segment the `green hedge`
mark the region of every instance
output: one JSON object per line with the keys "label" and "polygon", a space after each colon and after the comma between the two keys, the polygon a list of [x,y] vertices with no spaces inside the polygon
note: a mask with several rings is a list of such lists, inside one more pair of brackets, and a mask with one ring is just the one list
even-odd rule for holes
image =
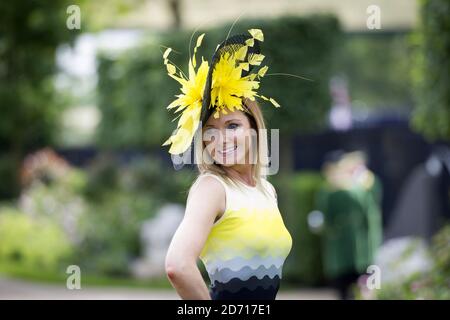
{"label": "green hedge", "polygon": [[76,30],[67,30],[66,25],[67,14],[66,10],[72,1],[66,0],[47,1],[43,0],[30,1],[26,0],[18,0],[13,2],[0,1],[0,107],[1,111],[0,125],[0,178],[2,182],[0,189],[0,198],[12,198],[18,195],[20,190],[18,170],[23,157],[29,149],[48,144],[52,142],[58,127],[59,116],[65,104],[65,96],[56,94],[53,78],[57,71],[55,55],[58,44],[73,40],[80,32]]}
{"label": "green hedge", "polygon": [[66,235],[57,222],[45,217],[34,218],[29,214],[24,213],[14,208],[0,207],[0,265],[23,267],[29,269],[48,271],[57,271],[61,266],[62,261],[70,256],[72,252],[72,247]]}
{"label": "green hedge", "polygon": [[[173,54],[174,62],[184,70],[187,70],[188,52],[190,33],[185,31],[166,34],[148,35],[148,43],[117,57],[104,53],[99,56],[99,82],[98,86],[99,102],[102,118],[98,132],[98,138],[101,145],[110,147],[131,146],[159,146],[175,128],[175,124],[169,121],[174,117],[165,109],[179,91],[178,84],[167,75],[162,59],[163,49],[160,45],[169,46],[181,54]],[[303,76],[315,80],[312,82],[284,76],[268,76],[263,79],[261,92],[273,97],[282,105],[281,109],[272,108],[269,104],[261,104],[272,128],[282,128],[282,134],[302,131],[306,132],[318,129],[324,124],[325,116],[330,104],[328,90],[328,81],[332,70],[333,52],[341,33],[337,18],[325,15],[306,17],[286,17],[274,20],[250,21],[237,24],[231,33],[247,32],[248,28],[261,28],[266,36],[262,49],[271,73],[289,73]],[[203,31],[207,32],[198,56],[203,56],[209,60],[217,44],[226,38],[230,25]]]}
{"label": "green hedge", "polygon": [[[279,205],[285,224],[293,239],[293,246],[284,266],[283,273],[283,277],[289,281],[308,286],[322,284],[324,279],[321,255],[321,239],[320,235],[312,233],[308,226],[307,218],[309,213],[316,209],[316,196],[323,182],[322,176],[317,172],[298,172],[288,178],[278,177],[274,179],[274,183],[278,188],[284,185],[283,190],[289,190],[289,194],[278,193]],[[286,197],[290,197],[291,201],[287,201]]]}
{"label": "green hedge", "polygon": [[344,75],[347,82],[351,100],[355,109],[403,108],[413,105],[413,91],[411,87],[412,83],[409,72],[412,65],[410,37],[410,33],[400,32],[378,33],[371,32],[350,34],[346,34],[336,58],[336,74]]}
{"label": "green hedge", "polygon": [[417,102],[413,119],[413,123],[414,127],[431,139],[437,139],[450,140],[450,80],[449,76],[450,72],[450,2],[446,0],[422,0],[420,13],[421,19],[421,26],[414,36],[413,41],[416,46],[415,66],[412,71],[413,79],[415,84],[416,102]]}

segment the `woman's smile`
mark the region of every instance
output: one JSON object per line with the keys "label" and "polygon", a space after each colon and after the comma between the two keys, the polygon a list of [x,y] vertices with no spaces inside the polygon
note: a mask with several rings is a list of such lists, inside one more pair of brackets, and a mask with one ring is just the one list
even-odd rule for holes
{"label": "woman's smile", "polygon": [[233,154],[234,154],[237,149],[237,145],[233,145],[235,146],[228,147],[221,150],[217,150],[220,156],[225,157],[227,157]]}

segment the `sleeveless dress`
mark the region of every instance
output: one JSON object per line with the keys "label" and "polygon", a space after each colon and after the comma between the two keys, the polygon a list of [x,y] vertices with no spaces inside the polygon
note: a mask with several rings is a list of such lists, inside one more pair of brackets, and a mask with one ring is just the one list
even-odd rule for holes
{"label": "sleeveless dress", "polygon": [[282,276],[282,267],[292,247],[292,239],[285,226],[278,208],[276,196],[273,187],[267,180],[263,179],[263,185],[268,195],[257,188],[238,182],[241,187],[226,184],[220,177],[212,174],[205,173],[200,176],[210,176],[218,180],[224,186],[226,197],[226,207],[224,213],[214,224],[201,252],[200,257],[208,273],[211,282],[210,295],[213,300],[246,299],[254,299],[275,300]]}

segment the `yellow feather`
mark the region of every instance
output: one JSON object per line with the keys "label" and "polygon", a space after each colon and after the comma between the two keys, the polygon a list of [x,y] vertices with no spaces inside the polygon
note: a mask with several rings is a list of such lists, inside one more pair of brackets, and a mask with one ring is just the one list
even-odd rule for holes
{"label": "yellow feather", "polygon": [[197,48],[201,46],[203,38],[204,38],[205,34],[206,33],[201,34],[197,39],[196,46]]}
{"label": "yellow feather", "polygon": [[[211,103],[209,108],[215,107],[213,114],[214,118],[218,118],[221,113],[226,114],[235,110],[243,110],[242,99],[247,98],[254,101],[256,96],[269,101],[276,107],[281,107],[274,99],[258,95],[256,90],[259,89],[259,79],[266,74],[268,67],[264,66],[259,69],[257,73],[252,73],[242,78],[242,71],[250,71],[250,65],[260,65],[264,58],[263,54],[253,54],[246,60],[249,47],[255,44],[254,40],[264,41],[264,37],[262,31],[258,29],[250,29],[251,39],[246,40],[246,44],[233,53],[228,52],[221,56],[215,65],[212,76],[211,95]],[[197,49],[201,46],[205,34],[201,34],[197,39],[193,54],[188,65],[188,78],[182,71],[169,61],[168,57],[172,50],[170,47],[166,49],[163,55],[164,60],[169,76],[181,84],[181,92],[174,101],[169,104],[168,109],[176,108],[174,113],[179,115],[173,120],[178,120],[177,129],[163,145],[171,145],[169,152],[173,154],[179,154],[185,152],[189,147],[199,125],[203,99],[203,92],[209,70],[208,62],[201,58],[201,64],[197,69],[196,58]]]}
{"label": "yellow feather", "polygon": [[235,52],[233,56],[234,56],[235,59],[240,61],[244,61],[247,54],[247,50],[248,48],[247,46],[243,46]]}
{"label": "yellow feather", "polygon": [[252,65],[260,65],[263,60],[264,60],[265,56],[261,54],[252,54],[249,58],[249,63]]}
{"label": "yellow feather", "polygon": [[259,29],[251,29],[247,31],[252,35],[252,37],[262,42],[264,41],[264,37],[263,32]]}
{"label": "yellow feather", "polygon": [[163,59],[167,60],[165,59],[167,59],[169,55],[172,50],[172,48],[167,48],[164,53],[163,55]]}
{"label": "yellow feather", "polygon": [[168,63],[166,66],[167,68],[168,73],[170,74],[174,74],[176,73],[176,69],[174,65]]}
{"label": "yellow feather", "polygon": [[205,36],[205,33],[202,34],[197,38],[196,45],[194,49],[194,53],[192,59],[192,64],[195,69],[196,66],[196,58],[195,58],[198,47],[200,47],[204,36]]}
{"label": "yellow feather", "polygon": [[241,66],[243,70],[248,71],[249,69],[249,63],[241,63],[240,66]]}
{"label": "yellow feather", "polygon": [[169,145],[171,142],[171,137],[165,141],[162,145],[163,146]]}
{"label": "yellow feather", "polygon": [[280,107],[280,105],[272,98],[270,98],[269,101],[276,107]]}
{"label": "yellow feather", "polygon": [[268,69],[268,66],[263,66],[260,70],[259,68],[258,75],[259,77],[263,77],[266,73]]}

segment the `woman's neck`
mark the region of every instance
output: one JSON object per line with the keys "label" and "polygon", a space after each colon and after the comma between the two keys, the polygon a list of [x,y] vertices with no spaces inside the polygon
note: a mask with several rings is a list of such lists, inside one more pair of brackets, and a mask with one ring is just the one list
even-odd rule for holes
{"label": "woman's neck", "polygon": [[252,165],[248,164],[239,164],[229,167],[222,167],[225,171],[230,177],[238,179],[242,181],[251,186],[254,186],[255,184],[252,171]]}

